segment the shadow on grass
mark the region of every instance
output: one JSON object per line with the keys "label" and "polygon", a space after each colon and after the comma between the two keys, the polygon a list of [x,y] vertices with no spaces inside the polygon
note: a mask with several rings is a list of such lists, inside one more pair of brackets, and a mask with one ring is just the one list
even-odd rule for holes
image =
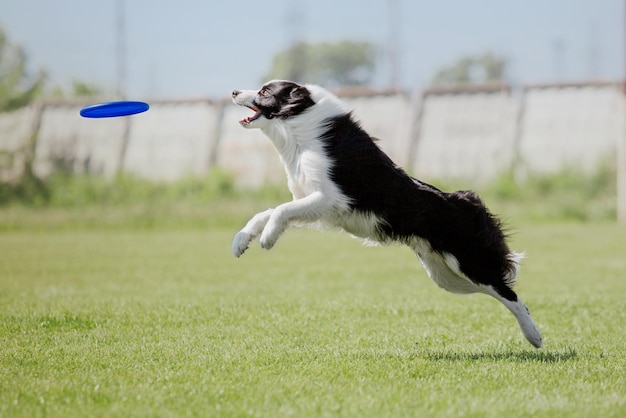
{"label": "shadow on grass", "polygon": [[531,362],[558,363],[573,360],[579,358],[575,349],[567,349],[562,351],[528,350],[515,351],[511,350],[503,352],[481,352],[477,353],[467,352],[427,352],[423,354],[426,359],[432,361],[448,361],[452,362],[467,361],[496,361]]}

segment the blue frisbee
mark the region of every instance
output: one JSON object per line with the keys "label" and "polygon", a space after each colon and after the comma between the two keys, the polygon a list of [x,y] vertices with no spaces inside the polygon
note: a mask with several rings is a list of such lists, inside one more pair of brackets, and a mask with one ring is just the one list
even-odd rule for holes
{"label": "blue frisbee", "polygon": [[109,102],[91,105],[81,109],[80,114],[82,117],[91,118],[103,118],[125,116],[141,113],[147,111],[149,107],[148,103],[137,101],[115,101],[113,102]]}

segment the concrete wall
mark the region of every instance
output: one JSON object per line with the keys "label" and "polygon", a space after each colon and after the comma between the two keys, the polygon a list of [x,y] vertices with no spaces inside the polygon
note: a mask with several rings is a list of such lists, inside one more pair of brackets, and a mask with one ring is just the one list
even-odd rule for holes
{"label": "concrete wall", "polygon": [[527,88],[523,98],[524,102],[523,106],[524,112],[520,129],[519,148],[519,157],[521,165],[529,172],[556,172],[567,166],[574,167],[587,171],[592,171],[601,159],[614,154],[618,143],[624,135],[624,121],[625,117],[624,96],[618,86],[603,84],[587,85],[537,86]]}
{"label": "concrete wall", "polygon": [[234,174],[238,184],[248,187],[257,187],[267,183],[273,183],[286,182],[284,170],[279,157],[270,140],[257,129],[246,129],[241,126],[238,121],[253,113],[250,109],[244,108],[228,103],[223,103],[223,115],[217,151],[216,166],[223,170]]}
{"label": "concrete wall", "polygon": [[498,89],[492,91],[446,92],[427,92],[423,102],[421,129],[417,140],[415,156],[411,167],[418,176],[432,178],[470,178],[476,181],[487,181],[511,167],[514,159],[514,144],[519,106],[517,98],[512,96],[508,90]]}
{"label": "concrete wall", "polygon": [[58,169],[68,170],[77,173],[90,173],[110,176],[117,172],[120,166],[120,158],[123,152],[127,120],[123,118],[99,119],[85,119],[79,116],[79,111],[83,105],[78,103],[62,103],[58,102],[43,105],[37,132],[33,132],[36,139],[33,167],[34,173],[42,178],[48,176]]}
{"label": "concrete wall", "polygon": [[32,158],[33,136],[40,113],[40,106],[34,105],[16,111],[11,113],[0,113],[0,181],[5,182],[13,182],[18,180],[24,171],[27,161]]}
{"label": "concrete wall", "polygon": [[409,97],[401,93],[390,92],[386,94],[355,96],[351,96],[343,98],[351,109],[356,119],[360,121],[362,127],[373,137],[378,138],[378,145],[398,164],[406,168],[410,162],[408,158],[407,151],[411,146],[412,137],[411,126],[417,110]]}
{"label": "concrete wall", "polygon": [[199,176],[206,175],[213,161],[220,119],[221,107],[205,100],[183,101],[159,102],[152,104],[149,111],[129,118],[120,118],[131,122],[122,163],[122,171],[160,181],[171,181],[186,176]]}
{"label": "concrete wall", "polygon": [[[371,135],[380,139],[379,144],[396,162],[418,176],[429,178],[461,178],[468,183],[484,182],[513,167],[535,172],[551,172],[572,164],[590,170],[605,157],[615,153],[619,142],[625,135],[626,116],[624,98],[619,85],[608,83],[589,83],[574,85],[530,86],[516,91],[506,86],[484,86],[426,91],[409,96],[402,93],[362,91],[340,94]],[[282,165],[270,141],[257,130],[245,130],[237,121],[251,112],[226,101],[184,100],[153,102],[148,112],[127,118],[85,119],[79,116],[79,109],[88,103],[45,103],[0,115],[0,178],[4,181],[19,176],[27,159],[32,159],[34,172],[43,178],[60,168],[78,173],[91,173],[111,176],[121,171],[160,181],[170,181],[186,176],[202,176],[214,167],[233,173],[239,184],[254,187],[267,183],[281,183],[285,181]]]}

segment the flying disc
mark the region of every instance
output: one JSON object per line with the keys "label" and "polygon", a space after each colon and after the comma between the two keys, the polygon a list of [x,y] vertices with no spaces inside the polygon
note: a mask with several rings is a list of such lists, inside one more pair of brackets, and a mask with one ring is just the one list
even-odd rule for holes
{"label": "flying disc", "polygon": [[138,101],[113,101],[115,102],[110,102],[91,105],[84,108],[80,111],[80,115],[87,118],[106,118],[111,117],[126,116],[144,112],[148,110],[149,106],[147,103]]}

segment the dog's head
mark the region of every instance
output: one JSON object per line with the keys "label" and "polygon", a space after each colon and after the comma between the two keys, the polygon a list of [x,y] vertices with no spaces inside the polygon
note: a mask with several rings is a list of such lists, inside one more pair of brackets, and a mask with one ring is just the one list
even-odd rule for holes
{"label": "dog's head", "polygon": [[315,104],[311,97],[311,93],[307,87],[289,81],[275,80],[267,83],[258,90],[234,90],[232,93],[233,102],[238,105],[247,107],[256,113],[252,116],[246,117],[239,122],[242,126],[248,128],[262,128],[268,124],[270,120],[275,119],[284,120],[299,115]]}

